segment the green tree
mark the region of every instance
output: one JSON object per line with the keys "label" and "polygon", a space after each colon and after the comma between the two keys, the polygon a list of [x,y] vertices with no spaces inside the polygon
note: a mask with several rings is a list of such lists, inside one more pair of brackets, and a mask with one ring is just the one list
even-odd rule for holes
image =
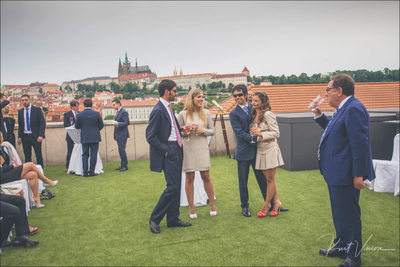
{"label": "green tree", "polygon": [[172,108],[174,112],[174,113],[178,113],[183,110],[184,106],[185,105],[181,102],[179,102],[175,104],[172,104]]}

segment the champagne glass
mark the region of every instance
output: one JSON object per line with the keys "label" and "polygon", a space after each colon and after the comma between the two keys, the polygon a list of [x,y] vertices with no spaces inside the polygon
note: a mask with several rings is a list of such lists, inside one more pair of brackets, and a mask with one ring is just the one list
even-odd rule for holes
{"label": "champagne glass", "polygon": [[[250,134],[251,133],[257,129],[258,128],[251,128],[250,130]],[[251,135],[252,137],[252,139],[250,143],[253,143],[251,144],[255,143],[253,139],[253,136],[255,135]]]}
{"label": "champagne glass", "polygon": [[187,135],[187,141],[190,141],[190,137],[189,136],[190,136],[191,126],[190,125],[186,125],[184,128],[184,130],[188,136]]}

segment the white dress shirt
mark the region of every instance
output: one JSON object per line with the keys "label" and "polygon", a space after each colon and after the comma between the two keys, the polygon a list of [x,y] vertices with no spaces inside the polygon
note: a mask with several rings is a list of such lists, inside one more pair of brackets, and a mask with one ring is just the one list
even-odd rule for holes
{"label": "white dress shirt", "polygon": [[[24,133],[26,134],[30,134],[32,133],[31,129],[29,132],[27,129],[26,113],[29,112],[29,119],[31,123],[31,109],[32,105],[31,104],[28,108],[24,107],[24,113],[23,111],[24,117]],[[31,126],[30,128],[32,129]]]}
{"label": "white dress shirt", "polygon": [[171,133],[168,139],[168,141],[177,141],[177,136],[174,124],[174,118],[172,113],[171,115],[170,106],[171,104],[169,102],[162,98],[160,98],[161,103],[164,105],[167,110],[168,113],[171,121]]}

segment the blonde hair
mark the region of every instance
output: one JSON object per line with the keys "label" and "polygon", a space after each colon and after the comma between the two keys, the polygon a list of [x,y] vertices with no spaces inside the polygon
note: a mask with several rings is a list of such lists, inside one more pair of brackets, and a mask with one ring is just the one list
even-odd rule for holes
{"label": "blonde hair", "polygon": [[[193,121],[194,105],[194,98],[196,97],[203,92],[202,90],[198,88],[194,88],[189,91],[186,102],[184,108],[185,112],[186,110],[186,115],[187,119],[189,117],[191,121]],[[203,106],[201,106],[198,112],[199,118],[205,123],[203,124],[207,124],[207,119]]]}

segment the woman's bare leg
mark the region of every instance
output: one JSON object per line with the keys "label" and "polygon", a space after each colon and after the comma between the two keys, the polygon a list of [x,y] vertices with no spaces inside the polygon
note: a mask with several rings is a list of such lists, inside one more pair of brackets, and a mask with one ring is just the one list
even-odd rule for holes
{"label": "woman's bare leg", "polygon": [[193,172],[186,172],[186,177],[185,190],[187,197],[189,205],[190,214],[194,214],[196,213],[194,205],[194,181],[195,173]]}
{"label": "woman's bare leg", "polygon": [[30,172],[36,172],[38,178],[44,182],[46,184],[53,184],[54,182],[43,175],[43,173],[39,170],[35,164],[31,162],[27,162],[27,163],[22,164],[23,168],[21,175],[21,178],[25,178],[26,174]]}
{"label": "woman's bare leg", "polygon": [[212,182],[210,178],[209,170],[205,171],[200,171],[201,177],[203,181],[204,185],[204,188],[207,194],[209,201],[210,205],[210,209],[211,211],[215,211],[216,210],[214,197],[214,193],[213,186]]}

